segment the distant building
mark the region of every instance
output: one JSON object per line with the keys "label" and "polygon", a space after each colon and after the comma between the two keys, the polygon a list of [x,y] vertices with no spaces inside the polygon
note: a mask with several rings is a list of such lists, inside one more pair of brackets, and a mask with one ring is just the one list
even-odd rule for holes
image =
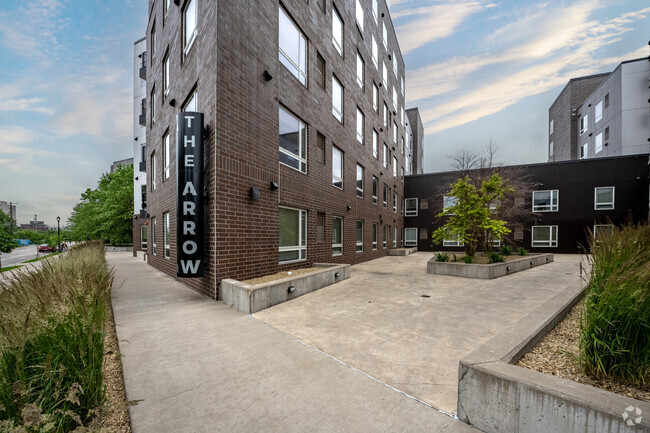
{"label": "distant building", "polygon": [[117,161],[114,161],[110,169],[110,173],[114,173],[120,166],[128,166],[133,165],[134,158],[128,158],[126,159],[121,160]]}
{"label": "distant building", "polygon": [[0,211],[1,211],[7,215],[15,222],[16,220],[16,204],[11,203],[13,202],[0,201]]}
{"label": "distant building", "polygon": [[549,110],[548,162],[576,159],[585,159],[650,153],[650,103],[648,87],[650,83],[650,63],[646,57],[621,63],[610,73],[571,79]]}
{"label": "distant building", "polygon": [[43,231],[47,231],[49,230],[49,226],[42,221],[36,220],[34,220],[29,222],[29,224],[21,224],[20,227],[21,229],[32,230]]}

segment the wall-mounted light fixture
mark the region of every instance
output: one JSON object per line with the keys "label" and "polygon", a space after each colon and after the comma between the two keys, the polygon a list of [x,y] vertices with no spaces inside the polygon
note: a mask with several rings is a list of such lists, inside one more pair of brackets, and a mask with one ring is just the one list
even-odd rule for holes
{"label": "wall-mounted light fixture", "polygon": [[334,278],[339,278],[340,274],[339,272],[335,272],[334,276],[336,277]]}
{"label": "wall-mounted light fixture", "polygon": [[511,270],[510,266],[507,266],[506,269],[506,271],[510,271]]}
{"label": "wall-mounted light fixture", "polygon": [[295,286],[291,285],[293,286],[289,286],[287,290],[288,293],[291,293],[295,292],[296,289]]}
{"label": "wall-mounted light fixture", "polygon": [[347,211],[350,211],[352,208],[350,205],[347,205]]}
{"label": "wall-mounted light fixture", "polygon": [[171,107],[175,107],[176,103],[175,99],[171,99],[169,100],[169,104]]}
{"label": "wall-mounted light fixture", "polygon": [[270,190],[273,191],[280,189],[278,183],[271,181],[270,184]]}
{"label": "wall-mounted light fixture", "polygon": [[134,141],[138,141],[138,137],[134,137]]}
{"label": "wall-mounted light fixture", "polygon": [[256,187],[251,187],[249,191],[249,195],[252,200],[255,201],[259,201],[260,197],[260,193],[258,188]]}
{"label": "wall-mounted light fixture", "polygon": [[264,70],[263,75],[263,79],[264,77],[265,81],[270,81],[274,78],[273,77],[268,71],[269,70]]}

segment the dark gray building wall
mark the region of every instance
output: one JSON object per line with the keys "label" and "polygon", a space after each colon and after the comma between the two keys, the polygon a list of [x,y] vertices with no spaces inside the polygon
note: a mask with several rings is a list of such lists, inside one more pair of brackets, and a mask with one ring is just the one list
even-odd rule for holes
{"label": "dark gray building wall", "polygon": [[412,136],[411,145],[413,152],[412,159],[413,167],[412,174],[423,174],[423,149],[424,129],[418,108],[411,108],[406,110],[409,125],[412,131]]}
{"label": "dark gray building wall", "polygon": [[[533,214],[531,205],[530,225],[523,230],[523,240],[515,241],[513,232],[505,242],[516,247],[521,246],[533,252],[577,253],[579,245],[588,246],[587,229],[593,230],[594,224],[607,224],[610,220],[614,225],[619,225],[630,219],[636,223],[648,220],[648,208],[650,169],[648,164],[650,155],[642,155],[584,160],[577,160],[519,166],[530,179],[536,190],[558,190],[559,210],[552,212],[540,212]],[[409,176],[405,180],[405,198],[418,198],[418,216],[404,217],[404,228],[418,228],[418,250],[423,251],[460,251],[463,247],[445,247],[432,243],[431,236],[434,230],[444,224],[444,220],[435,216],[442,211],[442,195],[459,176],[457,171]],[[558,247],[531,247],[531,225],[558,226]],[[615,203],[613,210],[594,210],[594,187],[615,186]],[[528,202],[532,197],[532,190],[526,193]]]}

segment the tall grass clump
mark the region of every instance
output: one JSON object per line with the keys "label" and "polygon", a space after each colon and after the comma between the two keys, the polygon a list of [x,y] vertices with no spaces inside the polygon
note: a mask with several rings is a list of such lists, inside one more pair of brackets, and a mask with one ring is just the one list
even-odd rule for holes
{"label": "tall grass clump", "polygon": [[10,281],[0,281],[0,431],[11,430],[34,432],[66,432],[92,422],[105,398],[102,374],[102,366],[104,351],[104,332],[112,275],[106,265],[103,243],[90,242],[74,248],[56,260],[45,262],[41,269],[16,276]]}
{"label": "tall grass clump", "polygon": [[591,267],[591,275],[586,294],[585,307],[581,320],[580,351],[579,359],[584,371],[590,376],[631,382],[645,388],[650,387],[650,228],[646,223],[638,226],[627,225],[620,228],[614,228],[611,232],[603,231],[598,232],[598,240],[594,240],[594,235],[590,236],[590,245],[592,253],[589,260]]}

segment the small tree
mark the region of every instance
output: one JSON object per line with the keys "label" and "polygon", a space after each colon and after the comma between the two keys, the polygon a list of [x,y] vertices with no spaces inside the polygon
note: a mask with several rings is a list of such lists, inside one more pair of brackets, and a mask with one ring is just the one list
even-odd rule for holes
{"label": "small tree", "polygon": [[16,247],[16,243],[11,233],[13,228],[12,227],[12,219],[7,215],[4,212],[0,211],[0,268],[2,267],[1,262],[1,257],[3,253],[9,253]]}
{"label": "small tree", "polygon": [[459,241],[463,242],[466,255],[474,256],[481,239],[496,239],[500,240],[510,232],[505,221],[492,218],[494,208],[498,208],[500,201],[512,190],[503,180],[498,173],[494,173],[481,182],[480,188],[476,187],[468,175],[460,179],[452,185],[449,194],[456,199],[454,204],[444,209],[437,217],[448,217],[446,224],[435,231],[432,236],[434,241],[438,243],[451,236],[457,236]]}

